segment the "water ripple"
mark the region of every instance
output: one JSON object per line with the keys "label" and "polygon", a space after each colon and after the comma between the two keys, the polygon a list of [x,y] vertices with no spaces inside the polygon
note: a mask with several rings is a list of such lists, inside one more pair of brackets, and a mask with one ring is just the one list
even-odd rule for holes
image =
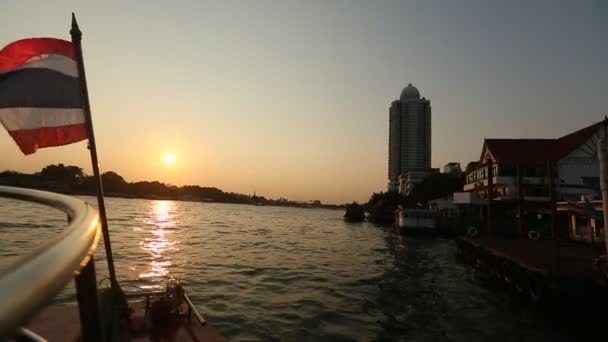
{"label": "water ripple", "polygon": [[[198,308],[229,338],[235,340],[322,340],[351,341],[358,340],[475,341],[500,340],[566,340],[563,336],[547,322],[546,315],[529,306],[513,306],[510,297],[488,289],[479,283],[471,270],[457,262],[455,245],[452,241],[405,239],[388,229],[366,224],[345,224],[337,211],[112,198],[107,200],[108,213],[117,270],[122,285],[127,289],[160,289],[169,275],[183,278]],[[38,205],[0,199],[0,259],[4,263],[61,231],[66,218],[61,213]],[[96,264],[99,281],[108,273],[102,247],[97,249]],[[74,302],[74,290],[71,284],[57,297],[59,302]],[[83,197],[94,205],[95,198]]]}

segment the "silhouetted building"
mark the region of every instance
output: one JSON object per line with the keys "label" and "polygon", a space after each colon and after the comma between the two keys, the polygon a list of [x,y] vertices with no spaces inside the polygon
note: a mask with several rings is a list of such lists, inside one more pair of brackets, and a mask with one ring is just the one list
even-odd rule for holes
{"label": "silhouetted building", "polygon": [[445,164],[443,168],[443,173],[452,174],[461,174],[462,172],[461,166],[460,163],[456,162],[452,162]]}
{"label": "silhouetted building", "polygon": [[430,101],[421,97],[417,88],[410,83],[403,90],[399,99],[392,102],[389,113],[389,145],[388,168],[388,191],[398,191],[408,196],[414,185],[420,182],[431,170],[431,110]]}
{"label": "silhouetted building", "polygon": [[400,194],[406,195],[410,195],[416,184],[420,183],[430,174],[435,173],[439,173],[439,169],[435,168],[436,169],[420,169],[422,170],[412,169],[407,171],[401,174],[398,179],[398,190]]}

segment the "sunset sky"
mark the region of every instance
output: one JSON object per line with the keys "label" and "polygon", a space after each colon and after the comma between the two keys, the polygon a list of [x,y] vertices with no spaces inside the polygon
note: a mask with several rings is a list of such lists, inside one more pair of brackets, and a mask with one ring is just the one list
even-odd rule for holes
{"label": "sunset sky", "polygon": [[[372,192],[386,189],[388,140],[388,108],[407,83],[412,82],[432,104],[432,163],[435,168],[453,160],[464,163],[479,158],[483,138],[557,137],[601,120],[608,111],[608,1],[574,1],[116,1],[57,1],[13,1],[0,11],[0,46],[22,38],[47,36],[69,39],[70,12],[76,12],[83,34],[83,46],[93,115],[102,171],[114,170],[128,181],[157,180],[177,185],[192,184],[215,186],[224,190],[300,200],[318,199],[331,203],[366,200]],[[3,128],[0,132],[0,168],[33,173],[49,163],[75,164],[91,171],[85,143],[41,150],[25,158]]]}

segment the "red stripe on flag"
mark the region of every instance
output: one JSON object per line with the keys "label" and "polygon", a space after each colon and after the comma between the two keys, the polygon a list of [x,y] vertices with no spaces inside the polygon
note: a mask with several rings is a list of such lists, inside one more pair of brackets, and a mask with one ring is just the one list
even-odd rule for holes
{"label": "red stripe on flag", "polygon": [[83,123],[56,127],[46,127],[34,129],[11,131],[9,133],[25,155],[34,153],[37,149],[41,148],[64,145],[88,139],[86,125]]}
{"label": "red stripe on flag", "polygon": [[46,54],[56,54],[63,55],[70,58],[75,59],[75,52],[72,42],[54,38],[30,38],[28,39],[18,40],[4,47],[0,52],[0,72],[8,71],[21,65],[33,57]]}

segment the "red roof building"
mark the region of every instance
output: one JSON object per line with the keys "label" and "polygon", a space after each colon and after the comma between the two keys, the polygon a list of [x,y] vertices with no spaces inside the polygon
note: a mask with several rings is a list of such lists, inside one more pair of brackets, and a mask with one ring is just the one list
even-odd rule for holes
{"label": "red roof building", "polygon": [[601,121],[580,130],[556,139],[485,139],[481,154],[478,168],[467,172],[464,190],[476,192],[480,198],[488,199],[488,175],[490,171],[488,165],[492,165],[491,172],[492,176],[493,200],[500,200],[518,199],[520,187],[522,194],[522,199],[526,201],[550,201],[550,178],[554,180],[555,200],[579,200],[582,194],[595,199],[599,194],[599,166],[597,160],[597,142],[600,138],[605,136],[605,122]]}

